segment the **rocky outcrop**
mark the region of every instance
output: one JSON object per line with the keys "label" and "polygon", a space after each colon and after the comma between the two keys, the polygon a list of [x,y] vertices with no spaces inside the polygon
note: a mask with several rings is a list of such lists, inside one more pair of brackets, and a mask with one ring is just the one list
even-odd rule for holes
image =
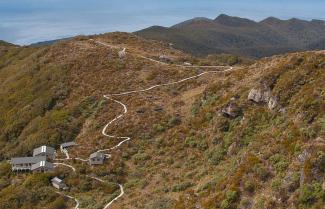
{"label": "rocky outcrop", "polygon": [[265,87],[258,87],[251,89],[248,96],[248,100],[252,101],[256,103],[268,103],[271,97],[271,90],[269,88]]}
{"label": "rocky outcrop", "polygon": [[124,59],[122,58],[126,57],[126,48],[123,48],[123,50],[118,52],[118,55],[120,59]]}
{"label": "rocky outcrop", "polygon": [[265,85],[261,85],[261,86],[253,88],[249,93],[248,98],[249,101],[252,101],[256,103],[263,104],[267,104],[269,109],[271,110],[275,109],[278,105],[278,98],[272,95],[271,89]]}
{"label": "rocky outcrop", "polygon": [[162,63],[163,62],[169,63],[173,61],[172,58],[169,57],[165,55],[161,55],[160,57],[159,55],[159,59]]}
{"label": "rocky outcrop", "polygon": [[234,102],[231,102],[229,103],[223,107],[221,111],[223,114],[223,115],[231,118],[235,118],[241,115],[242,111],[240,107]]}
{"label": "rocky outcrop", "polygon": [[271,96],[268,102],[268,108],[271,110],[275,109],[278,105],[278,98],[273,96]]}

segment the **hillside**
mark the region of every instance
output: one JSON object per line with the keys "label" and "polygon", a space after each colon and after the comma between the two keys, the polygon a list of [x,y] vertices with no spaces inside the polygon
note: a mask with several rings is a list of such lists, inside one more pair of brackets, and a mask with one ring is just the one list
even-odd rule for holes
{"label": "hillside", "polygon": [[258,22],[243,18],[229,16],[222,14],[215,19],[199,18],[195,18],[176,25],[169,28],[157,26],[154,26],[134,33],[145,38],[164,41],[169,43],[173,43],[177,48],[196,55],[204,55],[218,53],[222,53],[233,54],[258,58],[282,53],[318,49],[324,49],[324,46],[316,43],[322,41],[325,30],[325,22],[320,20],[307,21],[296,19],[282,20],[272,17],[266,19],[262,21]]}
{"label": "hillside", "polygon": [[[197,58],[172,48],[167,44],[143,39],[131,34],[121,33],[111,33],[96,36],[78,37],[48,46],[36,47],[15,47],[7,50],[0,58],[4,64],[0,65],[0,159],[0,208],[49,209],[73,208],[76,203],[65,195],[75,198],[80,202],[80,208],[140,209],[243,208],[323,208],[325,201],[325,122],[325,94],[323,88],[325,80],[325,53],[314,51],[281,55],[262,59],[250,65],[220,66],[219,57]],[[60,143],[74,140],[80,145],[69,150],[70,159],[62,159],[64,163],[76,169],[59,165],[53,174],[13,174],[7,161],[10,157],[30,154],[33,148],[45,144],[58,148]],[[92,167],[77,158],[87,159],[89,154],[98,150],[111,156],[103,165]],[[60,195],[49,185],[49,178],[59,176],[72,188]],[[118,52],[125,47],[127,53],[124,58],[118,58]],[[161,55],[168,57],[168,62],[158,61]],[[58,151],[60,159],[66,157]]]}

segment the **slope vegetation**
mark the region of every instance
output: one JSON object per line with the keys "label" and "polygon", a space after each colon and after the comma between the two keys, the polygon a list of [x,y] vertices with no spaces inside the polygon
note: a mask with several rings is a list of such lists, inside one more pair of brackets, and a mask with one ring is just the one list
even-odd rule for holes
{"label": "slope vegetation", "polygon": [[[210,68],[182,66],[184,62],[201,65],[218,65],[217,60],[195,58],[159,42],[145,40],[133,35],[122,33],[113,33],[96,36],[80,37],[39,48],[22,48],[13,46],[2,56],[9,56],[11,61],[0,68],[1,89],[0,118],[1,123],[0,208],[73,208],[76,202],[55,192],[49,185],[49,179],[54,176],[62,177],[71,189],[64,194],[77,199],[81,208],[139,209],[244,208],[323,208],[325,200],[324,184],[325,136],[325,94],[323,89],[325,78],[325,53],[315,51],[282,55],[262,59],[249,66],[219,67]],[[58,166],[53,174],[25,174],[15,175],[10,172],[10,166],[6,160],[12,156],[27,154],[36,146],[46,144],[56,147],[62,142],[74,140],[80,145],[69,150],[69,160],[63,154],[58,156],[67,166]],[[79,159],[87,159],[88,155],[100,149],[111,157],[103,165],[91,167]],[[155,61],[161,54],[173,58],[170,64]],[[128,48],[125,58],[118,58],[118,50]],[[10,55],[12,49],[17,55]],[[121,143],[125,139],[132,139]]]}

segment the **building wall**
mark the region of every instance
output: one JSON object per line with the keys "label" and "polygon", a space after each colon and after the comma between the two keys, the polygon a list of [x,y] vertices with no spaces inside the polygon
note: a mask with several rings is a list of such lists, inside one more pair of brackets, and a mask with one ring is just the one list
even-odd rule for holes
{"label": "building wall", "polygon": [[90,160],[90,164],[93,165],[98,165],[103,164],[104,160],[103,162],[103,159],[95,158],[91,159]]}
{"label": "building wall", "polygon": [[52,169],[44,168],[39,168],[34,170],[31,172],[37,173],[50,172],[54,171]]}

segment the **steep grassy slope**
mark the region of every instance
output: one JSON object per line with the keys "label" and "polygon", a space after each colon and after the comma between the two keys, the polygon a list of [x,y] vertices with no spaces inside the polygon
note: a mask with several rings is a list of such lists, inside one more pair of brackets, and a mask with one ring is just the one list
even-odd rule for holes
{"label": "steep grassy slope", "polygon": [[[128,177],[126,181],[126,196],[112,208],[183,208],[285,208],[323,208],[325,202],[324,181],[324,154],[325,150],[324,131],[324,81],[325,53],[309,52],[305,53],[291,54],[264,59],[249,67],[221,76],[210,76],[177,87],[158,90],[147,95],[159,95],[156,102],[164,107],[164,113],[159,121],[155,120],[149,129],[136,121],[137,128],[147,131],[135,135],[136,139],[124,155],[128,169]],[[262,86],[266,85],[278,102],[275,109],[270,110],[264,101],[258,104],[247,99],[251,89]],[[225,115],[220,111],[229,103],[235,103],[240,109],[240,114],[234,118]],[[148,96],[138,96],[138,100],[148,103]],[[146,117],[150,120],[151,116],[141,115],[136,118]],[[136,100],[126,100],[134,104]],[[169,99],[161,99],[162,95]],[[171,101],[164,105],[163,101]],[[141,103],[139,107],[147,106]],[[121,129],[120,134],[126,133]]]}
{"label": "steep grassy slope", "polygon": [[[320,53],[301,53],[263,60],[247,71],[242,81],[243,72],[231,76],[234,80],[228,79],[228,88],[217,83],[211,85],[205,91],[204,96],[199,98],[195,104],[196,118],[191,120],[190,124],[196,124],[199,119],[208,127],[201,131],[202,123],[193,127],[194,139],[198,140],[200,135],[205,135],[206,143],[215,145],[208,146],[198,162],[206,162],[217,166],[207,170],[207,176],[212,176],[205,183],[197,185],[195,194],[189,193],[178,202],[176,208],[195,208],[195,204],[205,208],[323,208],[325,199],[324,186],[324,153],[325,149],[324,132],[324,89],[324,69],[325,55]],[[278,108],[271,110],[267,109],[267,104],[257,104],[247,100],[248,90],[261,84],[271,87],[272,93],[278,100]],[[232,99],[241,109],[242,114],[235,119],[226,117],[220,113],[220,109]],[[206,104],[210,97],[218,98],[214,103]],[[213,115],[208,121],[207,114]],[[193,149],[199,149],[195,145]]]}
{"label": "steep grassy slope", "polygon": [[204,55],[218,53],[225,53],[258,58],[278,54],[295,51],[300,51],[308,49],[319,49],[313,45],[321,40],[325,31],[324,21],[306,21],[297,19],[281,20],[274,18],[268,18],[260,22],[256,22],[251,20],[236,17],[232,17],[225,15],[219,15],[215,20],[204,18],[195,18],[168,28],[156,26],[152,27],[136,32],[137,35],[147,38],[173,43],[178,48],[196,55]]}
{"label": "steep grassy slope", "polygon": [[[201,62],[187,55],[156,42],[146,41],[131,35],[120,33],[91,37],[116,46],[127,46],[130,53],[125,59],[118,59],[117,50],[98,45],[88,37],[78,37],[68,41],[64,41],[51,46],[35,48],[31,47],[18,47],[4,43],[0,59],[2,64],[0,70],[0,112],[1,176],[0,185],[1,191],[0,208],[64,208],[72,205],[73,201],[64,200],[49,187],[49,179],[55,175],[62,176],[71,187],[70,194],[77,196],[81,203],[81,207],[97,208],[102,206],[119,193],[117,182],[124,181],[125,176],[123,159],[118,156],[113,156],[108,165],[91,168],[80,162],[73,162],[74,166],[78,168],[78,172],[74,173],[67,169],[58,168],[54,174],[46,175],[31,175],[27,174],[15,175],[10,172],[10,168],[6,160],[14,156],[30,155],[33,148],[45,144],[58,148],[59,144],[66,141],[76,140],[83,146],[75,152],[81,157],[86,158],[100,146],[114,146],[118,140],[110,140],[100,135],[101,129],[110,117],[113,118],[120,111],[120,107],[109,103],[104,99],[102,95],[112,92],[135,89],[144,86],[167,82],[171,80],[195,74],[196,70],[180,70],[173,67],[165,67],[139,57],[136,55],[143,55],[156,58],[163,54],[185,61]],[[86,174],[92,174],[103,177],[107,183],[99,184],[87,178]]]}
{"label": "steep grassy slope", "polygon": [[[69,150],[70,156],[85,158],[94,151],[114,146],[119,143],[119,139],[105,137],[101,133],[104,126],[111,120],[123,112],[123,108],[118,104],[103,98],[104,94],[116,93],[147,88],[153,85],[172,82],[201,73],[204,69],[197,68],[187,69],[175,66],[161,65],[138,56],[157,58],[163,54],[173,57],[175,63],[190,62],[200,64],[217,64],[216,58],[201,59],[189,56],[166,45],[155,41],[147,41],[133,35],[120,33],[88,37],[81,37],[40,48],[18,48],[19,59],[13,56],[12,62],[0,69],[1,87],[1,151],[3,160],[0,165],[0,208],[68,208],[73,206],[73,201],[68,201],[53,192],[48,180],[55,175],[62,177],[72,189],[66,193],[79,199],[81,208],[100,208],[119,194],[117,183],[124,185],[125,195],[112,205],[111,209],[153,209],[224,208],[323,208],[325,197],[324,191],[325,127],[325,94],[323,89],[325,78],[325,54],[321,52],[308,52],[283,55],[262,59],[249,66],[242,66],[230,72],[209,74],[182,83],[158,88],[145,92],[112,97],[128,106],[128,112],[123,117],[111,124],[107,130],[108,134],[131,137],[131,141],[108,153],[112,156],[103,166],[91,167],[76,160],[68,162],[77,168],[76,174],[65,168],[57,168],[54,174],[46,175],[33,174],[13,175],[6,160],[10,156],[29,153],[35,146],[46,143],[57,147],[60,142],[75,140],[81,145]],[[255,103],[247,99],[253,88],[268,95],[276,105],[269,106],[266,102]],[[118,58],[117,49],[105,47],[97,41],[127,49],[128,55],[123,59]],[[85,175],[97,176],[105,180],[103,184],[92,180]],[[236,116],[227,116],[223,111],[229,107]]]}

